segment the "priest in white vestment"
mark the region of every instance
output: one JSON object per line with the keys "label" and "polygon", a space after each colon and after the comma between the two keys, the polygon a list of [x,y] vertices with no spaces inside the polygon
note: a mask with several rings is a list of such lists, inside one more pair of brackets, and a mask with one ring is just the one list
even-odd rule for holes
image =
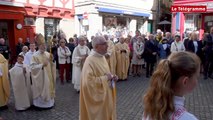
{"label": "priest in white vestment", "polygon": [[39,34],[37,37],[38,44],[39,50],[33,55],[32,60],[30,65],[31,69],[32,84],[33,100],[33,105],[39,108],[51,108],[54,106],[55,100],[54,102],[55,95],[55,91],[56,73],[56,67],[54,62],[53,64],[53,56],[49,53],[46,51],[46,47],[45,42],[43,35]]}
{"label": "priest in white vestment", "polygon": [[31,106],[30,101],[30,99],[28,93],[28,85],[30,84],[28,84],[30,80],[29,77],[29,73],[26,72],[26,69],[23,63],[24,57],[22,55],[18,55],[17,60],[17,61],[14,67],[9,70],[12,86],[13,91],[15,100],[15,106],[16,110],[25,110]]}
{"label": "priest in white vestment", "polygon": [[77,47],[76,46],[73,52],[72,61],[73,67],[72,82],[74,84],[74,88],[78,91],[80,90],[80,78],[83,65],[85,60],[89,54],[90,53],[90,49],[86,46],[86,39],[82,36],[80,36],[78,40],[79,40],[79,43]]}

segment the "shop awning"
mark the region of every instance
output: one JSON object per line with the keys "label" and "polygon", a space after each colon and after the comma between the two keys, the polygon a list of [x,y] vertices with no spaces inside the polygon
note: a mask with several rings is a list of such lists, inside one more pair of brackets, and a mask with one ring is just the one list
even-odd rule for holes
{"label": "shop awning", "polygon": [[110,8],[98,7],[98,11],[101,12],[110,13],[119,14],[123,14],[135,16],[148,17],[151,15],[149,13],[141,12],[136,12],[125,10],[116,9]]}

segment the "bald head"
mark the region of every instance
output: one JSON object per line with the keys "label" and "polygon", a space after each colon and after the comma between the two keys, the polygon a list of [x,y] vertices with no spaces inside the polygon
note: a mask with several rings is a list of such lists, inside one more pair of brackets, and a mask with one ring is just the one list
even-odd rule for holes
{"label": "bald head", "polygon": [[155,35],[151,34],[148,36],[149,40],[154,40],[154,36]]}
{"label": "bald head", "polygon": [[4,38],[0,38],[0,44],[5,44],[5,42]]}
{"label": "bald head", "polygon": [[92,42],[92,45],[94,49],[94,51],[95,51],[100,54],[103,55],[105,55],[107,52],[108,45],[106,39],[102,36],[98,36],[94,37],[94,38]]}
{"label": "bald head", "polygon": [[92,42],[92,45],[94,49],[97,45],[98,45],[107,41],[106,40],[103,36],[98,36],[94,37],[94,38]]}
{"label": "bald head", "polygon": [[21,43],[23,42],[23,39],[22,38],[18,38],[18,42]]}

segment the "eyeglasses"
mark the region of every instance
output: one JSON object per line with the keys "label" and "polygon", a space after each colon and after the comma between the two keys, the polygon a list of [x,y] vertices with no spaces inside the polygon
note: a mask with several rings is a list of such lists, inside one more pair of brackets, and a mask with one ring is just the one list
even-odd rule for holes
{"label": "eyeglasses", "polygon": [[62,43],[66,43],[64,42],[59,42]]}

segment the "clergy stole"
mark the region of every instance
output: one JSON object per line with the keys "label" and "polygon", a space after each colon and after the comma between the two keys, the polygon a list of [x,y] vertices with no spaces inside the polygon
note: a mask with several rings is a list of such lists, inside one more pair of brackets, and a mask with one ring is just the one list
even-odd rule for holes
{"label": "clergy stole", "polygon": [[[116,57],[117,62],[116,67],[116,74],[120,80],[121,78],[122,80],[127,79],[128,70],[129,66],[129,55],[130,51],[128,45],[125,43],[121,44],[120,42],[115,45]],[[127,52],[122,52],[121,50],[125,50]]]}
{"label": "clergy stole", "polygon": [[111,73],[115,75],[116,73],[116,61],[115,48],[114,44],[111,40],[107,40],[109,41],[106,43],[108,43],[108,47],[107,54],[109,54],[110,57],[106,59],[108,63],[110,70]]}
{"label": "clergy stole", "polygon": [[29,87],[30,83],[30,77],[29,73],[28,73],[25,71],[24,70],[23,64],[18,64],[16,63],[14,67],[9,71],[12,85],[13,90],[14,94],[15,102],[15,106],[17,110],[24,110],[29,107],[30,107],[30,99],[28,86],[29,88],[30,86]]}
{"label": "clergy stole", "polygon": [[108,64],[104,56],[101,57],[99,56],[90,55],[86,60],[82,71],[80,91],[80,119],[78,120],[116,120],[116,99],[114,95],[113,94],[113,90],[110,86],[110,82],[105,74],[110,72]]}
{"label": "clergy stole", "polygon": [[[48,101],[54,98],[55,96],[55,91],[56,73],[56,67],[54,62],[53,64],[53,61],[48,58],[50,58],[50,54],[47,52],[46,52],[42,54],[38,51],[37,54],[36,52],[32,58],[31,64],[31,68],[32,86],[33,98],[41,97],[43,100]],[[49,62],[49,63],[46,67],[42,67],[43,63],[48,60]]]}
{"label": "clergy stole", "polygon": [[0,54],[0,67],[1,71],[0,80],[0,107],[7,105],[10,95],[10,86],[8,78],[8,63],[6,59],[4,58],[2,54]]}

